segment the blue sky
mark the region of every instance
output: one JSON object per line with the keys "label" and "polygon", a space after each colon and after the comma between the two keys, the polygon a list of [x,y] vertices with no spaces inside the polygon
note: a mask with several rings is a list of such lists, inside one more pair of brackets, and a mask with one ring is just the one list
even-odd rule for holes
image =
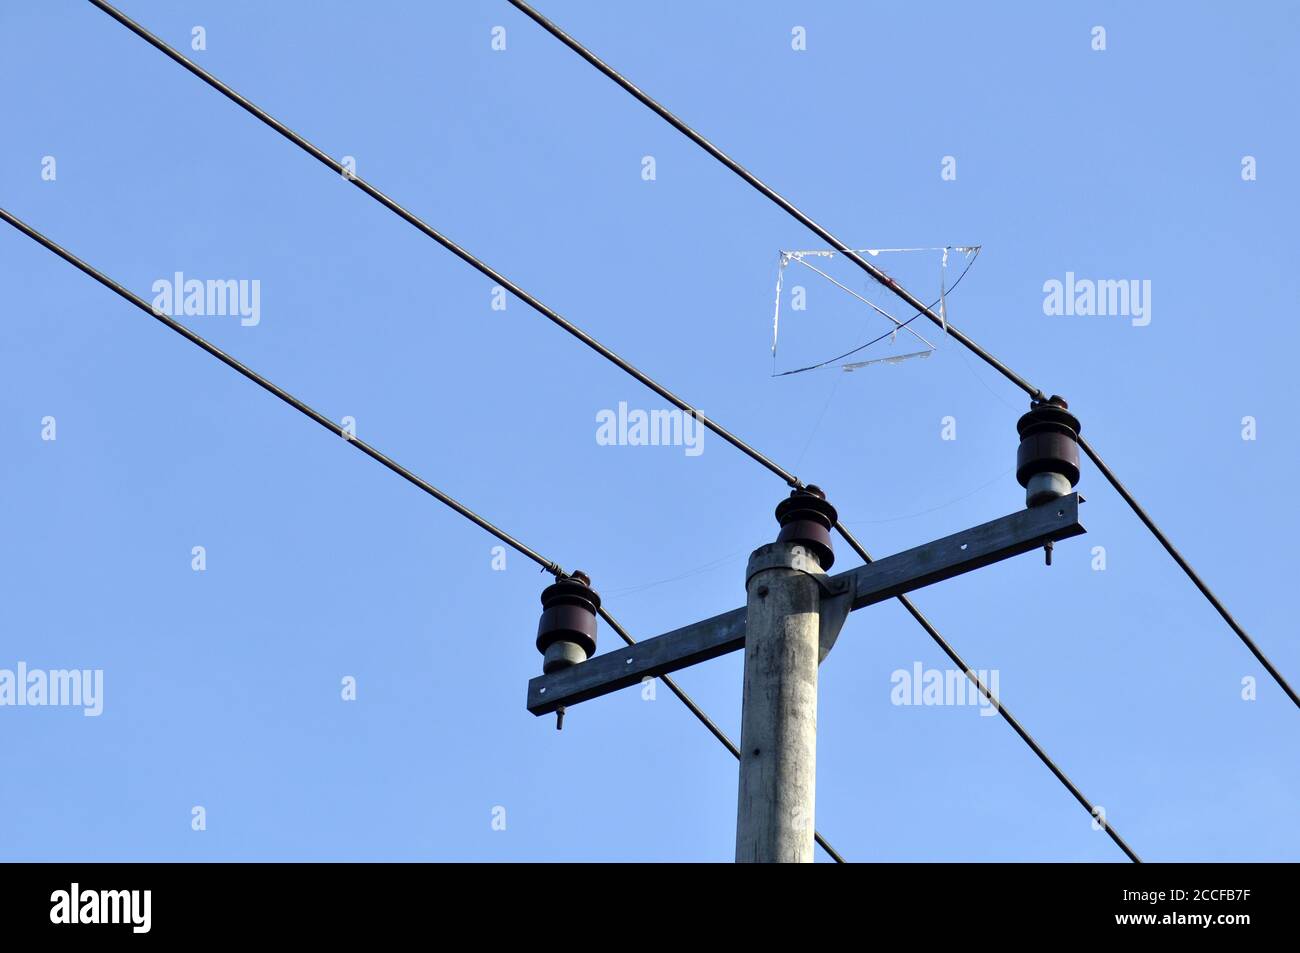
{"label": "blue sky", "polygon": [[[0,465],[6,503],[0,667],[103,669],[104,714],[54,707],[0,707],[0,857],[7,859],[730,860],[734,843],[736,764],[668,693],[625,692],[573,708],[561,733],[523,709],[543,577],[519,555],[492,569],[492,539],[8,228],[0,232]],[[953,322],[1045,389],[1068,396],[1095,444],[1292,682],[1300,679],[1290,545],[1300,527],[1285,481],[1295,467],[1293,273],[1298,11],[1283,4],[913,4],[791,3],[622,5],[548,0],[541,9],[847,241],[865,247],[983,245],[979,260],[948,304]],[[490,283],[84,2],[0,5],[1,204],[142,295],[171,274],[260,281],[260,323],[200,315],[190,325],[272,379],[568,568],[585,568],[625,626],[642,638],[742,604],[744,555],[773,536],[782,483],[710,434],[703,449],[597,445],[597,412],[664,403],[515,300],[493,311]],[[771,378],[770,325],[777,252],[820,242],[503,2],[329,4],[123,0],[124,11],[187,53],[195,24],[207,30],[197,61],[530,291],[808,481],[819,483],[873,553],[885,555],[1018,509],[1024,496],[1012,475],[1022,395],[945,340],[929,361]],[[974,666],[998,670],[1003,700],[1146,860],[1280,860],[1300,858],[1300,723],[1292,706],[1096,472],[1084,467],[1086,536],[1060,545],[1051,570],[1030,554],[918,593],[915,600]],[[891,705],[891,672],[947,662],[898,604],[855,612],[821,673],[817,827],[851,860],[1122,860],[1119,852],[1003,722],[970,708]],[[1151,318],[1044,315],[1044,283],[1064,276],[1151,281]],[[786,326],[809,351],[838,345],[847,320],[878,334],[881,320],[807,279],[808,310]],[[741,659],[734,655],[682,673],[679,681],[735,737],[739,731]],[[1244,677],[1259,679],[1257,701],[1241,700]],[[357,700],[340,700],[343,677],[356,678]]]}

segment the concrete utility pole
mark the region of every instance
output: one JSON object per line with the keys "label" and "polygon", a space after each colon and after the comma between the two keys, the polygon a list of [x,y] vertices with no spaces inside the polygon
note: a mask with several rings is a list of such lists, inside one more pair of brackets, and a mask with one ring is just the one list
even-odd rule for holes
{"label": "concrete utility pole", "polygon": [[820,607],[820,588],[813,577],[792,566],[798,559],[817,560],[800,545],[780,542],[759,547],[751,556],[749,566],[736,850],[736,862],[811,862],[813,858]]}
{"label": "concrete utility pole", "polygon": [[809,862],[813,861],[818,673],[849,612],[1041,547],[1050,552],[1054,543],[1086,532],[1078,520],[1078,422],[1060,398],[1034,402],[1017,424],[1021,438],[1016,479],[1026,488],[1026,509],[833,576],[825,574],[835,560],[830,538],[839,516],[817,486],[797,487],[775,510],[781,529],[776,541],[754,550],[747,565],[745,606],[603,655],[594,655],[599,597],[579,571],[545,589],[536,646],[545,657],[544,674],[529,681],[527,708],[536,715],[565,711],[566,707],[744,648],[745,655],[736,847],[736,862]]}

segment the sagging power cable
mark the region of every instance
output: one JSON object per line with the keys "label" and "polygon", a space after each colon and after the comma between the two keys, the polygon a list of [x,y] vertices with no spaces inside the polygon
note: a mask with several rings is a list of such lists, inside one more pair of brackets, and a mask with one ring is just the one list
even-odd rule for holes
{"label": "sagging power cable", "polygon": [[[141,310],[335,435],[345,439],[368,456],[472,522],[558,578],[566,576],[563,568],[386,455],[348,432],[344,428],[179,322],[150,306],[145,300],[1,207],[1,219]],[[663,675],[664,683],[698,720],[736,757],[740,757],[739,749],[702,708],[668,675]],[[606,609],[602,608],[601,615],[627,645],[635,645],[636,641]],[[816,830],[814,839],[836,863],[845,863],[845,858]]]}
{"label": "sagging power cable", "polygon": [[[1045,400],[1048,395],[934,311],[887,274],[854,250],[596,55],[589,49],[523,0],[507,0],[515,7],[730,170],[918,312],[945,330],[967,349],[1036,401]],[[1106,463],[1088,440],[1080,434],[1079,444],[1111,485],[1295,705],[1300,709],[1300,697],[1279,671]]]}
{"label": "sagging power cable", "polygon": [[781,478],[792,488],[802,485],[796,477],[649,376],[502,274],[443,234],[291,129],[104,0],[88,0],[93,4],[255,117],[452,253],[657,394],[694,418],[717,435]]}
{"label": "sagging power cable", "polygon": [[[715,433],[794,487],[803,487],[802,481],[638,369],[549,307],[342,165],[310,142],[189,59],[183,54],[103,0],[88,0],[94,5],[239,106],[426,235],[525,302],[531,307],[659,395],[693,416]],[[900,600],[947,654],[953,657],[951,648],[905,596],[899,596]],[[1077,799],[1083,797],[1035,742],[1030,746]],[[860,556],[865,556],[865,550],[842,525],[836,527]],[[1138,859],[1107,825],[1108,833],[1134,861]],[[1033,741],[1013,719],[1012,726],[1028,741]],[[1095,818],[1096,810],[1084,799],[1083,803]],[[1011,714],[999,703],[999,709],[1008,720]],[[918,301],[917,311],[927,310]],[[969,678],[972,671],[963,664]]]}

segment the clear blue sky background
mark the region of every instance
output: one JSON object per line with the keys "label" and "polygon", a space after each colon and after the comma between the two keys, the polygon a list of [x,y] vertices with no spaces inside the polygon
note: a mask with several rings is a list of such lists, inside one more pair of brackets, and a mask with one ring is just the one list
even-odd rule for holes
{"label": "clear blue sky background", "polygon": [[[0,230],[0,464],[4,493],[0,666],[103,668],[106,711],[0,708],[0,856],[9,859],[731,859],[736,763],[664,689],[649,703],[634,690],[576,707],[562,733],[524,711],[543,576],[520,556],[493,572],[489,537],[9,229]],[[1069,396],[1096,445],[1292,681],[1300,680],[1295,614],[1294,419],[1297,10],[1287,4],[686,3],[642,5],[546,0],[544,10],[846,240],[868,247],[983,243],[984,252],[949,306],[954,322],[1043,387]],[[643,638],[742,603],[745,553],[773,537],[781,483],[710,434],[699,458],[677,449],[597,446],[597,411],[664,404],[515,300],[493,312],[488,282],[84,2],[0,5],[1,203],[139,293],[170,274],[262,281],[261,325],[199,316],[196,329],[321,410],[566,566],[589,570],[613,612]],[[124,11],[187,52],[192,25],[208,31],[198,61],[563,313],[808,480],[822,484],[874,554],[887,554],[1018,509],[1024,498],[1012,475],[1021,394],[948,344],[930,361],[772,380],[769,336],[777,251],[820,243],[503,2],[333,4],[123,0]],[[1087,537],[1060,545],[1052,570],[1030,555],[918,593],[916,601],[975,666],[999,670],[1003,699],[1146,859],[1300,859],[1298,713],[1094,470],[1085,468]],[[891,671],[947,661],[896,603],[856,612],[822,671],[817,826],[852,860],[1119,860],[1119,852],[1003,722],[970,709],[891,706]],[[1153,320],[1044,316],[1042,284],[1065,275],[1151,280]],[[739,735],[741,659],[735,655],[682,673],[680,681],[732,735]],[[842,299],[810,281],[805,343]],[[1258,157],[1258,182],[1241,180],[1242,156]],[[1240,700],[1242,677],[1259,678],[1258,701]],[[940,180],[942,156],[958,157],[957,181]],[[358,679],[358,701],[339,700],[344,675]],[[190,570],[192,546],[207,547],[207,572]],[[791,51],[792,26],[807,27],[808,50]],[[1258,441],[1240,439],[1244,415],[1258,418]],[[57,157],[57,181],[41,181],[42,156]],[[40,440],[43,416],[57,417],[57,441]],[[1108,50],[1091,50],[1092,26],[1106,26]],[[191,831],[192,806],[206,807],[208,830]],[[939,439],[945,415],[957,417],[958,440]],[[641,180],[642,156],[657,158],[657,181]],[[507,51],[489,48],[494,25],[507,28]],[[1093,545],[1106,547],[1108,569],[1090,569]]]}

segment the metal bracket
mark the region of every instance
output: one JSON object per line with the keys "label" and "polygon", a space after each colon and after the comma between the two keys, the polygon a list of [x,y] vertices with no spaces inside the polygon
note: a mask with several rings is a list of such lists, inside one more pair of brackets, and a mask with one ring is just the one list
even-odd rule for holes
{"label": "metal bracket", "polygon": [[848,576],[831,577],[822,569],[817,559],[804,546],[772,543],[760,547],[751,554],[747,567],[746,584],[759,572],[777,568],[785,568],[797,570],[813,578],[821,590],[819,613],[819,663],[825,660],[839,635],[850,611],[853,578]]}
{"label": "metal bracket", "polygon": [[825,660],[838,637],[852,607],[852,592],[851,587],[845,591],[828,598],[823,598],[820,604],[819,635],[819,663]]}
{"label": "metal bracket", "polygon": [[[772,566],[799,569],[816,578],[823,591],[819,653],[823,659],[836,641],[848,612],[909,592],[1085,532],[1079,521],[1080,495],[1074,493],[831,576],[791,555],[774,556],[766,545],[755,552],[749,569]],[[643,678],[660,676],[744,648],[746,607],[741,607],[627,647],[604,653],[572,667],[529,680],[526,708],[537,716],[639,683]]]}

